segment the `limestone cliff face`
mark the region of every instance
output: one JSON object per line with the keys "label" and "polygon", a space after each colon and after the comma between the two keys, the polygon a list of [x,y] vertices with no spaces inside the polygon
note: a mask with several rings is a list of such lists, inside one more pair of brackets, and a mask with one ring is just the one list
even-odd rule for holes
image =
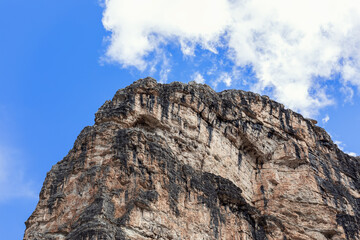
{"label": "limestone cliff face", "polygon": [[45,180],[37,207],[26,223],[25,239],[81,239],[259,239],[360,239],[360,159],[352,157],[340,151],[323,129],[314,125],[314,121],[306,119],[265,96],[237,90],[229,90],[218,93],[207,86],[193,83],[185,84],[176,82],[169,84],[158,84],[154,79],[146,78],[137,81],[128,87],[117,92],[112,100],[105,103],[96,114],[94,126],[86,127],[77,138],[73,148],[63,160],[54,165]]}

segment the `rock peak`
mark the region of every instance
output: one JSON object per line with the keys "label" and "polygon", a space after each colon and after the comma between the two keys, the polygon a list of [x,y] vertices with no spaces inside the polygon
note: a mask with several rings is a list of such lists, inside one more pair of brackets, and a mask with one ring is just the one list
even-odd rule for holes
{"label": "rock peak", "polygon": [[360,239],[360,168],[359,157],[352,157],[339,150],[325,130],[317,126],[313,120],[307,119],[266,96],[239,90],[228,90],[216,92],[205,84],[175,82],[168,84],[161,84],[151,77],[138,80],[126,88],[118,90],[111,101],[106,101],[95,114],[95,125],[84,128],[78,137],[72,149],[64,159],[52,167],[45,180],[37,207],[26,223],[25,239],[260,239]]}

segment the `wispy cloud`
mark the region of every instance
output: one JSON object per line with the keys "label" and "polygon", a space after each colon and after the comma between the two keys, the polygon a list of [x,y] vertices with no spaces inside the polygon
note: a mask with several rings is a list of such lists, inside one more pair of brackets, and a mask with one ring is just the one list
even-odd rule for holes
{"label": "wispy cloud", "polygon": [[353,152],[345,152],[349,155],[355,157],[357,156],[357,154]]}
{"label": "wispy cloud", "polygon": [[[350,92],[354,87],[360,88],[360,5],[357,0],[324,0],[312,1],[308,0],[296,1],[276,0],[272,1],[262,0],[175,0],[171,1],[163,0],[106,0],[103,18],[103,25],[111,34],[109,46],[106,53],[107,60],[120,63],[124,67],[133,66],[143,71],[151,67],[151,59],[158,53],[163,54],[169,44],[177,44],[184,55],[201,58],[203,55],[196,56],[195,48],[216,55],[223,54],[234,66],[240,69],[250,65],[254,72],[254,78],[250,89],[257,92],[270,91],[272,96],[287,106],[308,116],[317,114],[318,110],[334,103],[333,97],[326,90],[326,81],[337,74],[341,75],[340,83],[343,87],[343,92]],[[232,78],[225,85],[231,85],[236,78]]]}
{"label": "wispy cloud", "polygon": [[203,83],[201,84],[205,83],[205,80],[203,76],[199,72],[195,72],[192,76],[192,78],[191,76],[192,80],[198,83]]}
{"label": "wispy cloud", "polygon": [[20,160],[19,159],[21,154],[17,151],[8,147],[0,146],[0,203],[11,199],[18,198],[29,198],[36,199],[37,195],[32,182],[25,178],[25,172]]}
{"label": "wispy cloud", "polygon": [[354,152],[351,152],[345,151],[346,144],[343,143],[343,142],[336,140],[334,142],[338,147],[339,149],[343,151],[347,154],[351,156],[355,157],[358,155]]}
{"label": "wispy cloud", "polygon": [[328,114],[326,114],[326,116],[322,119],[322,123],[325,124],[330,120],[330,118]]}
{"label": "wispy cloud", "polygon": [[335,140],[334,142],[338,147],[339,149],[343,151],[344,150],[344,146],[345,146],[341,141]]}
{"label": "wispy cloud", "polygon": [[232,82],[232,78],[230,74],[226,72],[221,72],[223,73],[220,73],[218,78],[214,81],[212,82],[212,86],[216,89],[219,83],[223,83],[228,87],[230,87]]}

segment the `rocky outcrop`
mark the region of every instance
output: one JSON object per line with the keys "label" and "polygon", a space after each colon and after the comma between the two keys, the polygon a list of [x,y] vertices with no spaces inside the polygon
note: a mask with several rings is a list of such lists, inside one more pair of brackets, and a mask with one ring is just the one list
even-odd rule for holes
{"label": "rocky outcrop", "polygon": [[105,103],[96,114],[94,126],[84,128],[76,140],[73,148],[63,160],[54,165],[45,180],[37,207],[26,223],[25,239],[220,239],[360,239],[360,160],[344,153],[333,143],[328,134],[311,120],[307,119],[265,96],[237,90],[228,90],[218,93],[207,86],[194,83],[185,84],[177,82],[169,84],[158,84],[153,78],[139,79],[128,87],[117,92],[112,100]]}

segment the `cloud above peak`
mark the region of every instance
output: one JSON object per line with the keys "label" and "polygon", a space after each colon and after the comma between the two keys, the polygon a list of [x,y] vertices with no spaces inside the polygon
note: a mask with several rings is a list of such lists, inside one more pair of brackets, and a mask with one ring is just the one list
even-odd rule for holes
{"label": "cloud above peak", "polygon": [[226,0],[176,0],[172,1],[162,0],[152,0],[148,1],[140,0],[134,0],[130,1],[122,0],[108,0],[104,3],[106,7],[103,16],[103,24],[105,29],[112,32],[111,39],[111,43],[106,54],[109,60],[120,62],[124,66],[134,66],[143,71],[149,64],[144,58],[149,54],[160,49],[164,45],[171,41],[175,41],[180,44],[182,52],[186,55],[193,55],[195,45],[200,45],[205,49],[216,52],[217,43],[219,38],[225,31],[226,27],[230,22],[230,15],[229,5]]}
{"label": "cloud above peak", "polygon": [[[307,0],[297,1],[275,0],[270,2],[265,0],[175,0],[171,1],[161,0],[106,0],[103,16],[103,25],[111,34],[106,55],[108,61],[120,63],[124,67],[135,67],[142,71],[151,68],[151,59],[168,54],[170,44],[177,46],[185,57],[204,58],[200,51],[207,51],[216,59],[226,59],[235,68],[251,67],[254,74],[249,89],[261,93],[270,91],[270,95],[287,106],[308,116],[313,116],[323,107],[333,104],[333,98],[327,90],[326,86],[329,81],[334,81],[334,76],[341,76],[336,79],[347,92],[354,87],[360,88],[360,6],[356,0],[326,0],[311,1]],[[241,81],[241,75],[230,74],[226,83],[226,87],[237,81]],[[224,76],[223,70],[219,72],[215,80]],[[204,71],[194,67],[191,72]]]}

